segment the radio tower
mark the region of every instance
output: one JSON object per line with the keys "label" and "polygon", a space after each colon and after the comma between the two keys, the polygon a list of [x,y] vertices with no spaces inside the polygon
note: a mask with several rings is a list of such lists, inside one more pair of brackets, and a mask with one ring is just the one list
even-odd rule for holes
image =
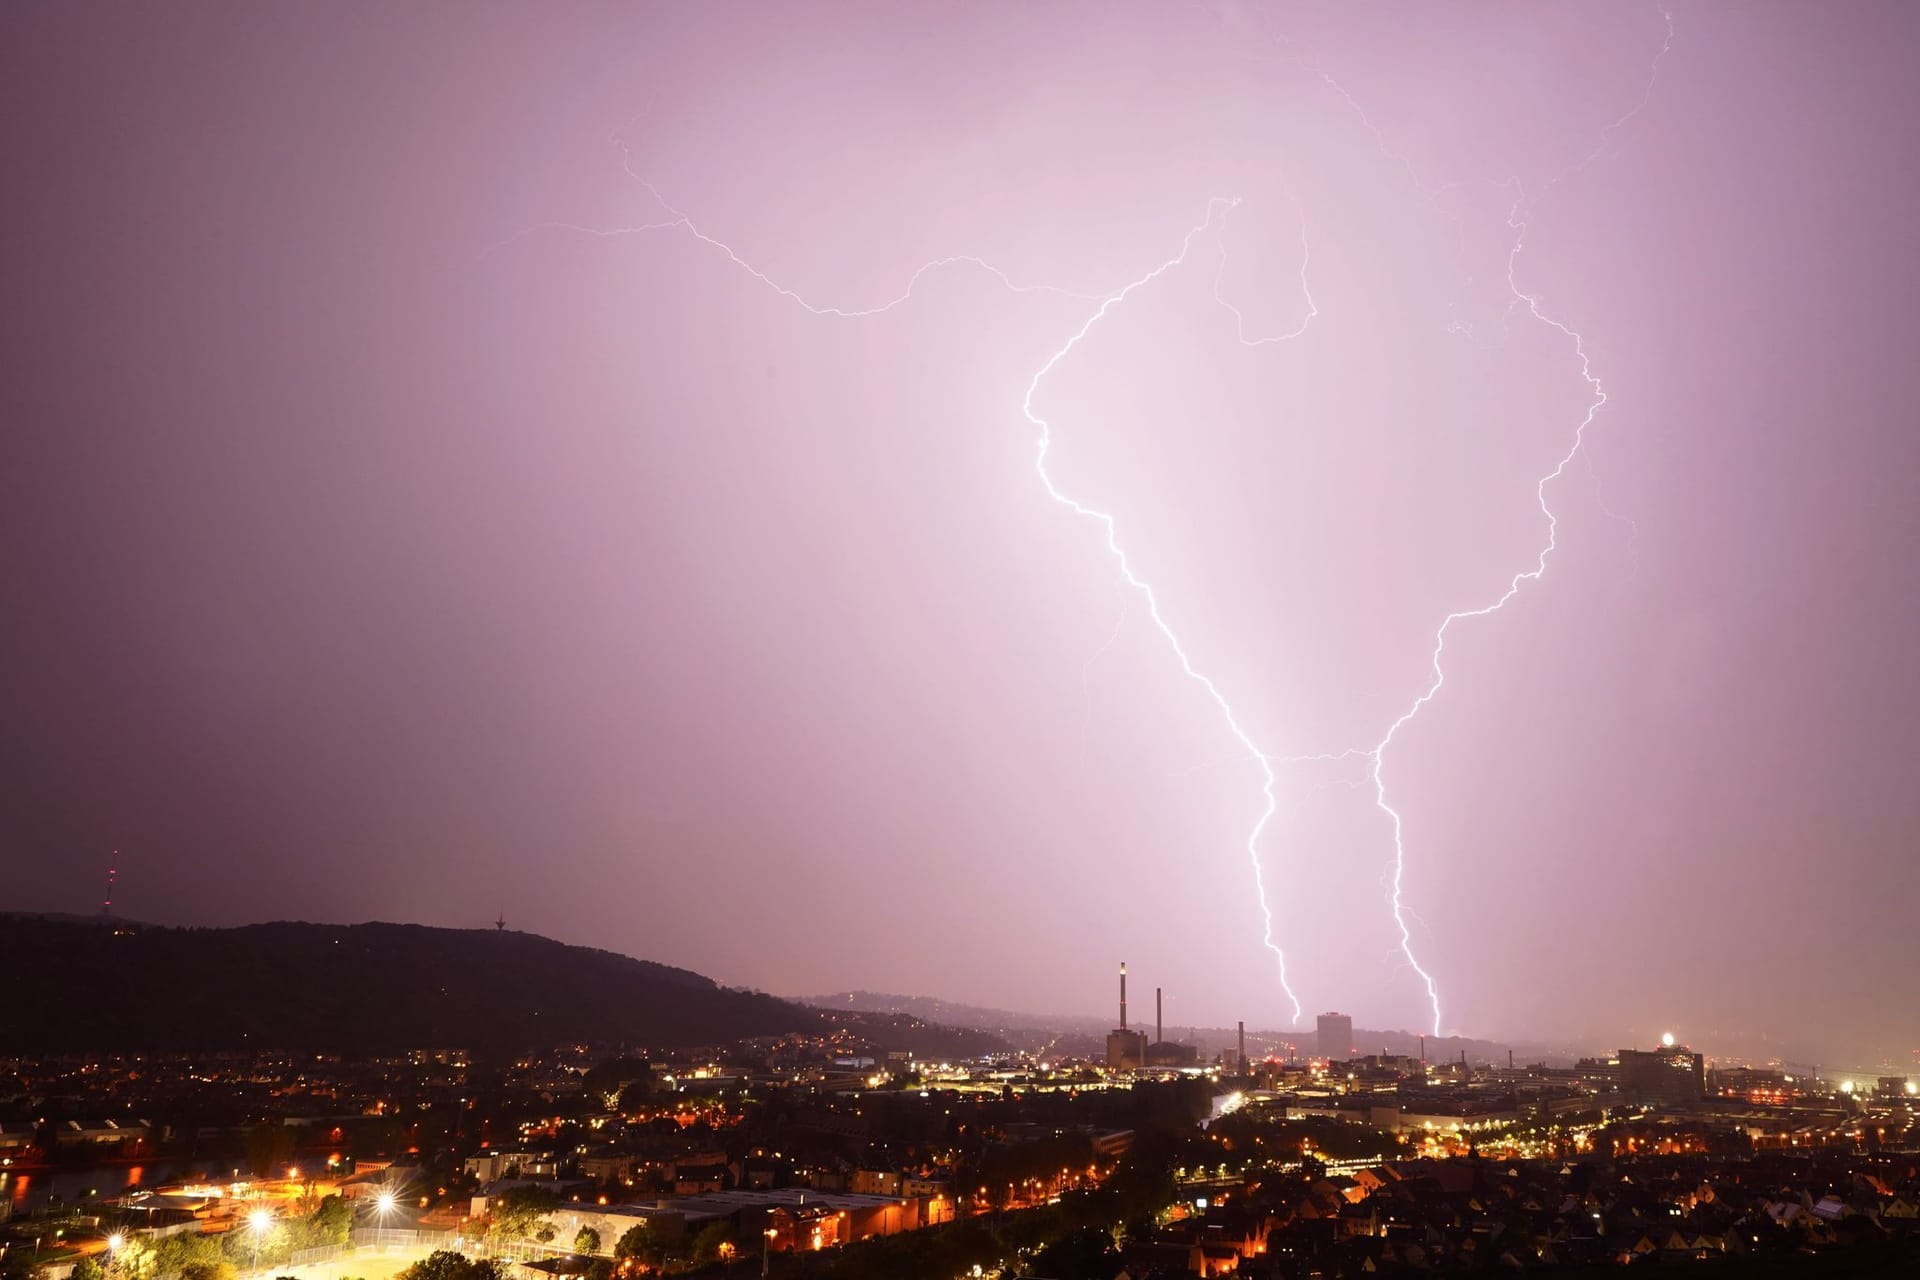
{"label": "radio tower", "polygon": [[113,908],[113,897],[117,874],[118,850],[113,851],[106,882],[106,891],[102,909],[102,916],[111,917]]}

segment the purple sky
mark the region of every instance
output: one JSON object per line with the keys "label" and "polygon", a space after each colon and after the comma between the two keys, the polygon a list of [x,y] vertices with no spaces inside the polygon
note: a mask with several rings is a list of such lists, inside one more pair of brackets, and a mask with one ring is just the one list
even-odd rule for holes
{"label": "purple sky", "polygon": [[[1288,1020],[1245,843],[1263,808],[1261,771],[1125,582],[1098,526],[1049,498],[1026,392],[1107,296],[1188,251],[1098,319],[1034,389],[1059,489],[1104,512],[1188,655],[1270,757],[1371,749],[1427,688],[1439,621],[1494,602],[1547,541],[1534,484],[1563,458],[1591,401],[1574,332],[1609,400],[1547,498],[1560,520],[1548,571],[1497,612],[1449,631],[1445,686],[1392,740],[1383,777],[1405,824],[1404,920],[1452,1032],[1618,1039],[1755,1033],[1861,1058],[1918,1045],[1915,517],[1915,9],[1902,5],[1681,4],[1657,5],[1585,5],[573,6],[11,6],[0,19],[4,436],[0,436],[1,906],[86,911],[118,846],[125,914],[172,923],[294,918],[515,924],[790,994],[862,985],[1043,1010],[1103,1009],[1121,957],[1179,1023]],[[1307,1013],[1339,1006],[1365,1025],[1423,1028],[1432,1016],[1390,910],[1393,839],[1361,758],[1275,766],[1278,809],[1259,846],[1274,930]]]}

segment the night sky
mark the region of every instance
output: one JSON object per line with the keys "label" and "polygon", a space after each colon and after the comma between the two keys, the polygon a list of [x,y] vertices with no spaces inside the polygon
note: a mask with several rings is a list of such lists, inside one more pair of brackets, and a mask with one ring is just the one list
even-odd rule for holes
{"label": "night sky", "polygon": [[[529,928],[792,995],[863,986],[1051,1012],[1105,1009],[1117,961],[1166,993],[1171,1024],[1289,1021],[1246,842],[1265,805],[1257,750],[1274,760],[1276,811],[1257,844],[1272,929],[1306,1013],[1341,1007],[1363,1026],[1427,1028],[1431,972],[1447,1031],[1647,1043],[1668,1027],[1708,1050],[1737,1034],[1867,1063],[1920,1046],[1916,574],[1916,7],[1897,4],[1686,4],[1658,5],[9,5],[0,16],[0,549],[0,908],[92,912],[117,847],[122,914],[163,923],[381,919]],[[1386,798],[1404,821],[1403,942],[1390,904],[1395,846],[1364,756],[1431,686],[1435,628],[1498,600],[1549,541],[1535,485],[1566,462],[1542,492],[1558,521],[1544,575],[1447,633],[1443,683],[1380,757]],[[1092,520],[1054,500],[1035,465],[1040,418],[1054,484],[1102,513],[1213,697],[1182,665]]]}

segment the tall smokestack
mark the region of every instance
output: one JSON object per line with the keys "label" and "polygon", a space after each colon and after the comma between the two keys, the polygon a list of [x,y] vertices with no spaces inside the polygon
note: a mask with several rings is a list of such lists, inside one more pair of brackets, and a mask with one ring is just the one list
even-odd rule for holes
{"label": "tall smokestack", "polygon": [[1425,1047],[1425,1038],[1423,1033],[1419,1038],[1419,1059],[1422,1066],[1426,1064]]}
{"label": "tall smokestack", "polygon": [[1124,961],[1120,965],[1120,1029],[1124,1031],[1127,1027],[1126,965]]}
{"label": "tall smokestack", "polygon": [[1162,989],[1156,986],[1156,1024],[1155,1043],[1161,1043],[1163,1039],[1162,1006]]}
{"label": "tall smokestack", "polygon": [[1244,1020],[1237,1023],[1237,1062],[1240,1072],[1244,1074],[1247,1066],[1245,1043]]}
{"label": "tall smokestack", "polygon": [[1514,1052],[1510,1047],[1509,1052],[1509,1069],[1512,1070],[1514,1066]]}

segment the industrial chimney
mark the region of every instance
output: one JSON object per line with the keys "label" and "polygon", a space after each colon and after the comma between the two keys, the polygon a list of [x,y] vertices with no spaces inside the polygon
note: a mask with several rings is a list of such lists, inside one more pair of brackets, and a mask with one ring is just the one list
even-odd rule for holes
{"label": "industrial chimney", "polygon": [[1242,1074],[1246,1073],[1247,1067],[1245,1041],[1244,1020],[1237,1023],[1237,1063],[1238,1069]]}
{"label": "industrial chimney", "polygon": [[1156,1024],[1155,1043],[1160,1043],[1164,1041],[1162,1018],[1162,989],[1156,986]]}
{"label": "industrial chimney", "polygon": [[1121,1031],[1127,1030],[1127,1024],[1126,965],[1124,961],[1120,965],[1120,1016],[1119,1023]]}

